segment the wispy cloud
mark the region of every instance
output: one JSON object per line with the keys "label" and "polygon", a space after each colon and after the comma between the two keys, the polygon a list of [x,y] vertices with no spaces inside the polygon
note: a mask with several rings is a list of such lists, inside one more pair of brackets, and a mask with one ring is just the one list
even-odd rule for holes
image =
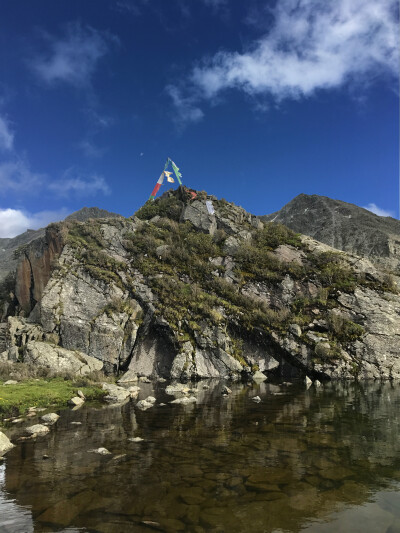
{"label": "wispy cloud", "polygon": [[394,213],[391,211],[383,209],[379,207],[374,203],[370,203],[366,206],[364,206],[364,209],[366,209],[379,216],[386,217],[394,217]]}
{"label": "wispy cloud", "polygon": [[26,162],[22,160],[12,160],[0,163],[0,194],[3,193],[16,192],[20,193],[22,192],[30,194],[37,192],[39,188],[41,188],[45,181],[44,180],[45,176],[41,174],[32,172]]}
{"label": "wispy cloud", "polygon": [[50,48],[46,52],[34,58],[31,66],[39,78],[50,85],[61,82],[77,87],[84,87],[90,84],[91,79],[98,65],[100,59],[108,53],[111,42],[118,42],[117,38],[109,33],[101,32],[89,26],[84,26],[79,21],[67,25],[64,37],[45,36]]}
{"label": "wispy cloud", "polygon": [[0,151],[9,151],[13,149],[14,143],[14,134],[12,131],[8,122],[5,118],[0,116]]}
{"label": "wispy cloud", "polygon": [[96,174],[86,176],[78,172],[74,169],[70,169],[64,173],[63,179],[53,182],[48,185],[48,189],[58,196],[66,197],[70,195],[83,196],[93,196],[99,193],[107,195],[110,194],[111,190],[104,177]]}
{"label": "wispy cloud", "polygon": [[60,197],[77,196],[81,197],[86,196],[93,196],[99,194],[109,195],[111,190],[104,177],[97,174],[86,175],[73,168],[68,169],[63,175],[61,179],[52,180],[46,175],[33,172],[25,161],[21,160],[11,160],[0,164],[0,195],[6,195],[12,193],[16,193],[20,196],[25,195],[50,194]]}
{"label": "wispy cloud", "polygon": [[267,32],[244,52],[230,51],[221,51],[195,66],[188,77],[186,85],[169,92],[174,104],[178,108],[190,98],[191,106],[195,109],[202,100],[213,100],[223,91],[234,89],[255,97],[264,96],[278,102],[288,98],[297,99],[309,96],[322,89],[335,89],[352,82],[369,84],[372,77],[379,75],[397,76],[398,60],[398,8],[396,0],[307,0],[278,0],[276,6],[265,15],[272,23]]}
{"label": "wispy cloud", "polygon": [[0,238],[14,237],[22,233],[28,229],[36,229],[47,226],[51,222],[55,222],[64,219],[70,212],[65,208],[54,211],[43,211],[32,214],[19,209],[8,208],[4,209],[0,208]]}
{"label": "wispy cloud", "polygon": [[189,96],[184,96],[180,90],[176,86],[170,85],[166,87],[166,92],[170,97],[176,110],[174,118],[177,125],[182,126],[188,123],[200,121],[204,115],[203,111],[196,105],[196,98]]}

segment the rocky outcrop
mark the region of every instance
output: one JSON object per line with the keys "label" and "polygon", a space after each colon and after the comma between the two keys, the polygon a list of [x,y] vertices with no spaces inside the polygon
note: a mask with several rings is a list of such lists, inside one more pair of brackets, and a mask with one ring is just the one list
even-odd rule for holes
{"label": "rocky outcrop", "polygon": [[[121,382],[145,378],[170,378],[184,381],[212,377],[235,380],[260,375],[309,376],[315,379],[364,377],[389,379],[400,377],[400,364],[396,359],[400,349],[400,337],[397,325],[400,301],[395,280],[365,258],[336,250],[309,237],[299,237],[285,227],[261,221],[240,207],[200,192],[195,200],[187,199],[180,188],[143,207],[133,219],[94,220],[87,224],[72,222],[57,227],[58,234],[63,235],[62,246],[49,246],[54,252],[46,286],[37,293],[30,291],[35,305],[27,319],[9,317],[7,359],[54,366],[58,369],[81,373],[102,367],[106,373],[126,373]],[[214,214],[207,211],[206,200],[213,202]]]}
{"label": "rocky outcrop", "polygon": [[281,223],[295,231],[312,237],[335,248],[369,258],[379,265],[392,270],[400,272],[400,221],[393,218],[378,216],[367,210],[352,204],[322,196],[300,194],[278,211],[269,215],[260,217],[264,222],[272,221]]}
{"label": "rocky outcrop", "polygon": [[11,450],[14,446],[8,438],[4,433],[0,432],[0,457],[2,457],[6,453]]}
{"label": "rocky outcrop", "polygon": [[78,375],[84,375],[92,372],[101,370],[103,367],[103,363],[97,359],[89,356],[87,354],[77,351],[71,351],[46,342],[30,341],[24,347],[23,362],[52,369],[57,372],[66,372]]}

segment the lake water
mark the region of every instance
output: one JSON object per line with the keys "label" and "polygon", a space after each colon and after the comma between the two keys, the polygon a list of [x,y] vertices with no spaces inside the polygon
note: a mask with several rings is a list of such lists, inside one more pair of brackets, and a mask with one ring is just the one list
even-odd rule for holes
{"label": "lake water", "polygon": [[[165,385],[142,384],[141,398],[151,394],[157,398],[157,406],[143,412],[135,410],[135,402],[116,407],[87,406],[75,411],[63,409],[59,420],[48,435],[18,444],[0,464],[0,532],[97,532],[106,533],[166,531],[221,532],[400,533],[400,384],[363,384],[329,383],[320,388],[311,387],[307,390],[304,384],[230,385],[233,393],[225,398],[221,394],[222,383],[209,383],[208,391],[199,384],[198,404],[192,405],[158,405],[174,399],[164,393]],[[112,455],[101,456],[88,451],[100,447],[106,447]],[[257,394],[263,400],[257,404],[250,399]],[[144,438],[140,443],[129,441],[134,437]]]}

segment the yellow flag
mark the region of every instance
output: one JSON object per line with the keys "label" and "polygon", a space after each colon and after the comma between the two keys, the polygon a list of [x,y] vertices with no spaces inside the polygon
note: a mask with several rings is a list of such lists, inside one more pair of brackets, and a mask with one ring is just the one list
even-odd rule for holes
{"label": "yellow flag", "polygon": [[167,177],[167,181],[171,183],[174,183],[174,178],[171,176],[172,172],[164,171],[165,176]]}

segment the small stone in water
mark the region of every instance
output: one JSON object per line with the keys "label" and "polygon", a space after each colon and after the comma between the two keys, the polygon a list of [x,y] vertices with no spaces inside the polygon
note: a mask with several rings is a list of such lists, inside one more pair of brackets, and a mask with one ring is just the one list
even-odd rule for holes
{"label": "small stone in water", "polygon": [[101,447],[97,449],[92,449],[87,451],[90,453],[96,453],[101,455],[105,455],[112,454],[106,448],[102,447]]}
{"label": "small stone in water", "polygon": [[232,393],[232,390],[225,385],[224,387],[223,385],[222,391],[222,395],[228,395]]}
{"label": "small stone in water", "polygon": [[132,437],[134,438],[130,438],[127,440],[134,442],[142,442],[144,439],[140,437]]}
{"label": "small stone in water", "polygon": [[71,424],[76,425],[81,425],[82,423],[83,422],[74,421],[72,422],[71,423]]}
{"label": "small stone in water", "polygon": [[256,396],[252,398],[252,401],[258,403],[262,402],[261,401],[261,398],[258,396]]}

